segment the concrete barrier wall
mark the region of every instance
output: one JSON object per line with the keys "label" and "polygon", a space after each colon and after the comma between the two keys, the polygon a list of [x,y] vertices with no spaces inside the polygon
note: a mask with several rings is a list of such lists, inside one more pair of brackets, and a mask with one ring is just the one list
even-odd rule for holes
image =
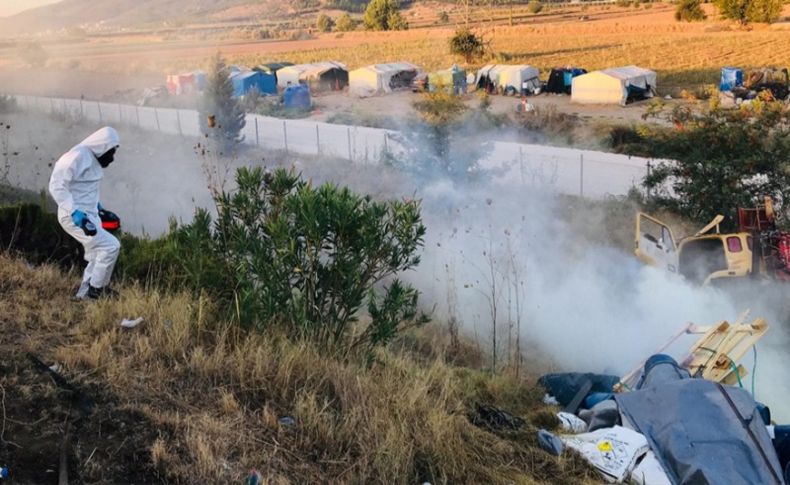
{"label": "concrete barrier wall", "polygon": [[[497,169],[495,178],[502,184],[514,184],[526,187],[540,187],[562,193],[594,198],[626,194],[631,187],[639,185],[652,163],[650,159],[586,150],[507,142],[493,141],[491,153],[481,162],[484,168]],[[272,149],[313,156],[326,156],[349,160],[356,163],[378,164],[385,150],[398,151],[396,133],[388,130],[301,120],[285,120],[248,113],[243,133],[244,143]],[[81,100],[28,96],[15,96],[19,107],[23,109],[83,118],[100,123],[136,126],[169,134],[194,137],[201,136],[197,111],[147,107]]]}

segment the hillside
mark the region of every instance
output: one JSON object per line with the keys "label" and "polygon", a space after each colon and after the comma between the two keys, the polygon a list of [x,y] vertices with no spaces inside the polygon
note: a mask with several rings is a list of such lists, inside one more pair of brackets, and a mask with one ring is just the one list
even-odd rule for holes
{"label": "hillside", "polygon": [[0,20],[0,28],[4,29],[6,35],[11,34],[33,33],[43,31],[85,26],[96,28],[132,27],[149,24],[164,26],[176,24],[197,19],[241,5],[249,5],[265,3],[260,0],[107,0],[100,2],[89,0],[64,0],[56,4],[43,6]]}
{"label": "hillside", "polygon": [[20,12],[38,7],[55,3],[61,0],[6,0],[0,3],[0,18],[14,15]]}
{"label": "hillside", "polygon": [[[382,354],[379,364],[370,369],[322,356],[310,342],[293,342],[273,334],[246,333],[221,320],[211,302],[182,293],[162,293],[126,285],[120,301],[83,304],[68,301],[74,279],[49,266],[34,268],[0,253],[0,354],[0,392],[3,404],[3,429],[0,435],[0,462],[11,470],[13,483],[49,483],[63,468],[71,483],[240,483],[252,467],[262,471],[267,483],[320,483],[324,477],[336,477],[335,483],[463,483],[593,483],[591,472],[575,454],[557,459],[538,449],[533,426],[557,425],[549,408],[540,403],[541,392],[511,376],[493,376],[446,360],[446,342],[434,328],[408,338],[395,349]],[[530,424],[517,431],[474,426],[466,416],[476,402],[498,405],[526,418]],[[145,323],[134,329],[120,328],[119,321],[132,315],[144,317]],[[467,361],[477,353],[471,345],[464,353]]]}

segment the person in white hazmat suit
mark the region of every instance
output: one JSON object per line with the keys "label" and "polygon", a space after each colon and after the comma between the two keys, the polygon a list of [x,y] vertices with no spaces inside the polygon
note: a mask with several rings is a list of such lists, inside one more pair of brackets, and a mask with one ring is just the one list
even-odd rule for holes
{"label": "person in white hazmat suit", "polygon": [[115,153],[119,146],[119,136],[115,129],[108,126],[100,129],[72,148],[55,163],[49,184],[49,191],[58,206],[58,219],[61,226],[69,235],[81,243],[84,248],[84,257],[87,263],[76,297],[80,299],[95,299],[116,294],[108,286],[120,249],[120,241],[102,227],[99,213],[102,209],[100,202],[100,183],[103,177],[103,170],[113,162]]}

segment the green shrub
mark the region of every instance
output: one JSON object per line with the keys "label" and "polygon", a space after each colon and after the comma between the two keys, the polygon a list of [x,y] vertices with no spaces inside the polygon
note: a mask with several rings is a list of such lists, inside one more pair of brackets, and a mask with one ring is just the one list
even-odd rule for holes
{"label": "green shrub", "polygon": [[781,14],[783,4],[783,0],[716,0],[715,3],[721,14],[725,18],[737,21],[742,24],[750,22],[764,22],[769,23],[778,20]]}
{"label": "green shrub", "polygon": [[321,32],[331,32],[334,25],[334,21],[327,15],[322,13],[318,17],[316,21],[316,28]]}
{"label": "green shrub", "polygon": [[567,144],[571,144],[575,141],[574,138],[575,130],[579,123],[576,115],[565,113],[558,110],[555,105],[546,105],[544,106],[535,106],[533,111],[529,112],[523,113],[517,118],[517,122],[522,129],[529,133],[538,133],[544,135],[553,140],[560,141]]}
{"label": "green shrub", "polygon": [[531,0],[528,5],[528,11],[533,14],[537,14],[543,10],[543,5],[541,1],[539,0]]}
{"label": "green shrub", "polygon": [[365,11],[363,19],[366,29],[371,30],[404,30],[409,27],[399,12],[399,4],[398,0],[371,0]]}
{"label": "green shrub", "polygon": [[461,28],[450,38],[449,45],[451,53],[455,55],[463,56],[467,63],[471,63],[477,58],[481,57],[485,52],[485,44],[482,38],[467,28]]}
{"label": "green shrub", "polygon": [[750,107],[744,107],[739,110],[726,110],[715,108],[700,112],[687,109],[674,109],[665,116],[675,128],[657,127],[642,130],[637,134],[641,141],[633,146],[629,153],[677,162],[659,162],[644,181],[646,188],[657,194],[662,205],[698,222],[707,222],[719,213],[725,216],[725,225],[733,227],[737,220],[736,208],[752,206],[766,196],[771,196],[777,203],[779,211],[786,208],[785,201],[790,200],[790,162],[786,156],[790,147],[790,112],[782,102],[766,103],[756,99]]}
{"label": "green shrub", "polygon": [[347,12],[337,18],[335,30],[339,32],[345,32],[352,31],[356,29],[356,23]]}
{"label": "green shrub", "polygon": [[[377,202],[331,184],[314,187],[292,172],[281,169],[268,173],[259,168],[238,168],[235,191],[215,193],[217,217],[214,223],[206,211],[198,211],[192,224],[176,227],[162,240],[135,242],[120,265],[127,274],[211,293],[223,302],[240,324],[249,328],[263,329],[271,325],[279,325],[292,335],[316,340],[324,348],[344,354],[369,352],[375,346],[385,344],[405,326],[425,322],[417,310],[418,292],[393,277],[419,264],[417,253],[423,244],[425,229],[421,221],[419,203],[415,201]],[[358,320],[358,314],[365,304],[370,317],[364,324]]]}
{"label": "green shrub", "polygon": [[442,86],[437,86],[434,92],[424,93],[419,101],[411,104],[420,116],[420,120],[393,137],[404,150],[400,153],[385,153],[384,158],[386,163],[408,173],[412,174],[418,183],[427,183],[438,178],[444,179],[449,178],[459,183],[470,183],[484,176],[478,162],[492,149],[489,133],[492,127],[498,123],[497,117],[489,112],[489,103],[482,99],[480,108],[469,111],[461,97],[453,94]]}
{"label": "green shrub", "polygon": [[46,262],[55,263],[66,269],[82,263],[82,246],[62,230],[55,214],[45,211],[40,204],[28,203],[14,205],[0,207],[0,247],[4,251],[22,254],[25,260],[33,264],[40,264]]}
{"label": "green shrub", "polygon": [[681,0],[678,4],[674,15],[677,21],[684,21],[688,22],[705,20],[706,16],[701,7],[701,0]]}

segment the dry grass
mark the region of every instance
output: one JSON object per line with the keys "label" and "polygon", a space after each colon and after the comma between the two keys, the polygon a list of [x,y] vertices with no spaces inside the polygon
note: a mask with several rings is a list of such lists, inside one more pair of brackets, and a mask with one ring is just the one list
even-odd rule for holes
{"label": "dry grass", "polygon": [[[294,342],[274,335],[246,334],[217,321],[211,302],[183,294],[165,295],[127,287],[120,301],[86,304],[70,303],[71,280],[50,267],[30,269],[24,263],[0,255],[0,353],[11,356],[7,361],[20,363],[23,352],[33,352],[49,363],[58,361],[68,379],[92,393],[99,411],[87,418],[82,435],[77,432],[73,460],[83,479],[108,484],[119,478],[108,474],[120,457],[133,456],[134,466],[168,483],[238,483],[253,466],[262,471],[268,483],[362,482],[411,483],[428,480],[434,483],[583,483],[591,480],[589,470],[575,457],[555,459],[536,448],[534,428],[509,433],[488,431],[469,424],[466,414],[475,401],[496,404],[524,417],[540,416],[540,393],[528,383],[508,375],[492,377],[477,370],[447,365],[435,330],[409,338],[432,342],[427,353],[417,345],[401,345],[401,349],[381,352],[378,363],[370,369],[325,358],[307,342]],[[120,445],[87,443],[87,433],[100,416],[122,416],[134,423]],[[44,383],[26,393],[15,393],[20,407],[26,398],[33,402],[48,388]],[[145,317],[143,326],[130,330],[119,327],[122,317]],[[20,375],[21,363],[13,371],[0,377],[6,389]],[[277,420],[285,415],[295,418],[295,426],[284,426]],[[34,434],[47,427],[39,423],[35,428],[19,428]]]}

